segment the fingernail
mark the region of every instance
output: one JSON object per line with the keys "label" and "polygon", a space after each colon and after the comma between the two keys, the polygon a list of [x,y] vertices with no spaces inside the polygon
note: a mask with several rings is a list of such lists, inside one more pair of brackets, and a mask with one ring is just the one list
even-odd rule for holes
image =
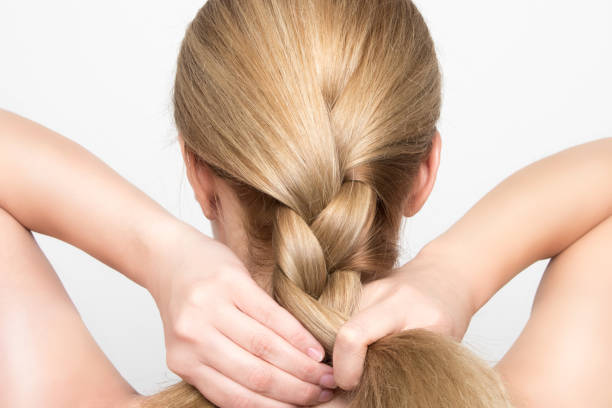
{"label": "fingernail", "polygon": [[323,391],[322,391],[318,400],[318,402],[326,402],[332,399],[333,397],[333,392],[329,390],[325,390]]}
{"label": "fingernail", "polygon": [[336,388],[337,386],[333,374],[326,374],[321,377],[320,381],[320,385],[321,385],[328,388]]}
{"label": "fingernail", "polygon": [[323,360],[324,354],[319,351],[313,348],[308,348],[307,353],[311,358],[318,362],[320,362]]}

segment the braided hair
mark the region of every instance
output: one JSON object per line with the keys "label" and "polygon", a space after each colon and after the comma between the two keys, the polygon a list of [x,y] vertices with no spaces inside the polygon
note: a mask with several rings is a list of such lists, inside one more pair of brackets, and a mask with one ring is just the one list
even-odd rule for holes
{"label": "braided hair", "polygon": [[[420,164],[430,152],[441,107],[441,75],[432,38],[421,14],[410,0],[209,0],[189,25],[179,53],[174,91],[174,117],[188,152],[231,185],[243,210],[243,223],[248,241],[248,268],[269,274],[272,296],[307,328],[326,349],[326,361],[330,362],[337,331],[357,308],[363,284],[392,269],[396,265],[403,206]],[[352,407],[445,407],[494,408],[510,406],[496,372],[453,339],[423,330],[412,330],[385,337],[369,346],[361,382],[355,390],[346,394]],[[149,406],[194,407],[212,406],[193,388],[183,383],[151,398]]]}

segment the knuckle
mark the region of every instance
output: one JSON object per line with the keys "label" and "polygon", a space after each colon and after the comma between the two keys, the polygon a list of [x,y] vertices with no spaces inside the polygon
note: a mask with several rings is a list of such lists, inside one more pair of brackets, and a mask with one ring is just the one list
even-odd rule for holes
{"label": "knuckle", "polygon": [[182,340],[192,340],[194,337],[195,328],[194,323],[194,319],[192,319],[189,313],[183,312],[177,318],[173,326],[173,332],[176,337]]}
{"label": "knuckle", "polygon": [[235,408],[254,408],[255,406],[254,404],[249,397],[243,394],[234,394],[229,396],[228,397],[228,407]]}
{"label": "knuckle", "polygon": [[308,344],[310,340],[310,339],[309,335],[305,328],[300,329],[302,330],[297,330],[291,334],[289,340],[288,338],[289,343],[293,344],[294,345],[299,345]]}
{"label": "knuckle", "polygon": [[271,342],[265,335],[259,334],[252,334],[249,344],[251,353],[256,356],[265,360],[270,357],[272,351],[272,347]]}
{"label": "knuckle", "polygon": [[362,328],[358,325],[349,321],[342,326],[341,327],[338,332],[336,341],[338,342],[346,348],[351,349],[359,348],[364,341],[364,332]]}
{"label": "knuckle", "polygon": [[311,382],[314,381],[318,381],[318,380],[322,374],[318,364],[317,365],[314,361],[310,362],[310,361],[306,364],[301,365],[298,371],[298,376],[303,380]]}
{"label": "knuckle", "polygon": [[209,283],[199,282],[191,285],[188,290],[186,296],[186,300],[188,304],[199,306],[205,304],[206,300],[211,298],[211,291]]}
{"label": "knuckle", "polygon": [[319,397],[321,393],[321,389],[315,385],[311,385],[305,384],[298,390],[296,394],[298,397],[295,402],[300,405],[308,405],[314,402],[317,402]]}
{"label": "knuckle", "polygon": [[269,310],[265,308],[260,308],[257,312],[261,324],[267,327],[272,327],[272,326],[274,322],[273,313]]}
{"label": "knuckle", "polygon": [[273,379],[271,370],[267,369],[255,369],[248,375],[248,380],[249,388],[258,393],[263,393],[269,391],[272,385]]}
{"label": "knuckle", "polygon": [[228,270],[226,266],[222,266],[220,270],[217,272],[213,278],[215,285],[221,287],[231,286],[236,284],[236,275],[232,270]]}

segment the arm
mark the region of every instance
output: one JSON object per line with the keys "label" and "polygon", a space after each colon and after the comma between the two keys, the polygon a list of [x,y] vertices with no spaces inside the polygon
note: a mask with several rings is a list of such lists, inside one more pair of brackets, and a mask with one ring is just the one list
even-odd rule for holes
{"label": "arm", "polygon": [[455,224],[446,232],[426,245],[413,259],[384,278],[365,285],[358,312],[339,331],[334,348],[334,374],[338,385],[345,389],[352,389],[357,385],[362,372],[367,346],[385,335],[414,328],[425,328],[461,339],[473,315],[498,290],[523,269],[534,262],[557,254],[612,214],[612,138],[606,138],[570,148],[527,166],[506,179],[487,194]]}
{"label": "arm", "polygon": [[570,148],[536,162],[511,175],[486,195],[455,224],[448,230],[423,248],[419,256],[442,259],[466,286],[465,292],[470,294],[471,314],[475,313],[503,286],[521,271],[536,261],[557,255],[612,214],[612,137],[590,142]]}
{"label": "arm", "polygon": [[149,288],[153,282],[147,282],[155,265],[147,263],[153,256],[157,243],[152,239],[161,238],[188,226],[182,225],[160,206],[81,146],[38,124],[0,109],[0,205],[27,229],[54,237],[78,247],[126,276],[142,286]]}
{"label": "arm", "polygon": [[612,405],[612,391],[609,386],[609,380],[612,375],[612,321],[609,316],[612,300],[609,293],[612,286],[612,217],[609,217],[553,258],[548,264],[536,293],[529,321],[516,341],[495,368],[502,375],[514,404],[518,408],[556,407],[560,408],[579,407],[608,407]]}
{"label": "arm", "polygon": [[130,400],[136,393],[111,364],[89,333],[56,274],[29,231],[21,225],[5,211],[0,208],[0,275],[2,279],[0,286],[0,406],[17,408],[26,407],[109,407],[120,406],[118,402]]}
{"label": "arm", "polygon": [[[155,202],[78,144],[40,125],[14,114],[0,110],[0,206],[26,228],[61,239],[83,250],[149,290],[157,304],[163,323],[169,368],[198,388],[208,398],[219,403],[239,397],[258,406],[275,406],[275,400],[304,405],[317,401],[323,389],[319,382],[332,368],[319,362],[323,355],[323,348],[298,321],[279,305],[254,281],[237,256],[226,246],[174,218]],[[230,356],[240,363],[232,364],[218,356]],[[241,322],[226,327],[224,321]]]}

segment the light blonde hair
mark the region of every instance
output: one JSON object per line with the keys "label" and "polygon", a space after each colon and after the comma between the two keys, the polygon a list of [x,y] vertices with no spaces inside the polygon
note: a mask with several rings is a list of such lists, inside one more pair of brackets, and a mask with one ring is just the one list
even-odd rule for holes
{"label": "light blonde hair", "polygon": [[[174,92],[175,120],[189,156],[209,166],[232,186],[244,211],[243,224],[247,233],[250,268],[269,267],[274,298],[293,315],[322,343],[330,360],[337,331],[356,309],[362,285],[395,267],[404,199],[408,196],[419,165],[430,153],[441,104],[441,77],[434,44],[421,14],[410,0],[209,0],[189,25],[179,54]],[[369,347],[360,385],[350,393],[351,407],[510,407],[502,385],[495,372],[466,348],[448,337],[423,330],[412,330],[385,337]],[[184,382],[147,399],[147,407],[212,407],[197,390]]]}

